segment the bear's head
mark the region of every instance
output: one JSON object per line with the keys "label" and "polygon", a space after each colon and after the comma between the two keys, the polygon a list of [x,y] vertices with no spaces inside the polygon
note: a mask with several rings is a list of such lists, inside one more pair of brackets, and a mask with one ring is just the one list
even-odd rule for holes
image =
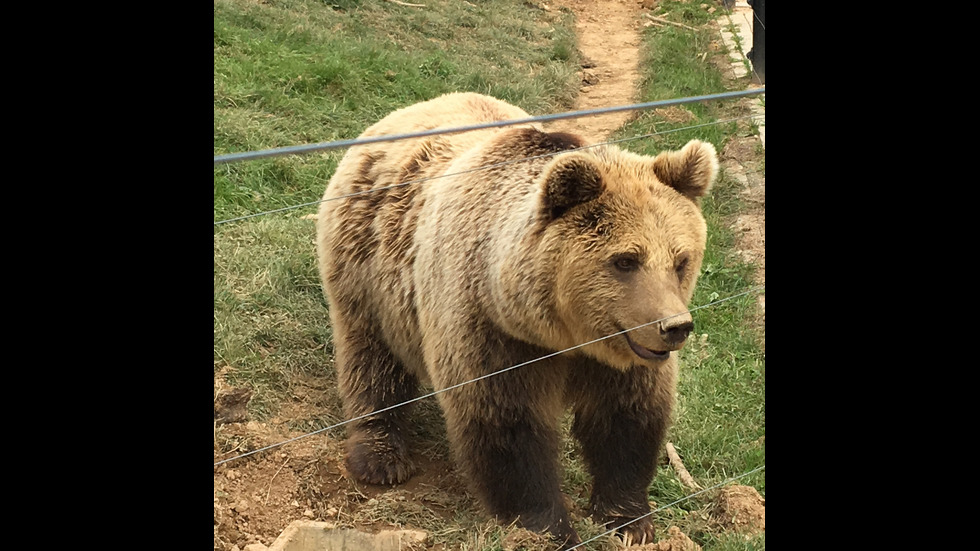
{"label": "bear's head", "polygon": [[539,221],[543,222],[544,261],[553,267],[557,319],[570,338],[579,344],[639,326],[644,327],[583,347],[583,352],[608,365],[621,369],[660,362],[682,347],[694,324],[687,309],[702,263],[706,241],[706,226],[698,200],[710,189],[719,168],[715,148],[709,143],[693,140],[679,151],[665,152],[653,157],[639,155],[608,146],[560,154],[544,168],[541,178]]}

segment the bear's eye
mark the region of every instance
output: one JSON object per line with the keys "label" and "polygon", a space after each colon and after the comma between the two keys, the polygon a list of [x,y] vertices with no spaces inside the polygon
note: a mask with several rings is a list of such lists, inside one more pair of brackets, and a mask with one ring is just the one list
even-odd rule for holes
{"label": "bear's eye", "polygon": [[677,279],[684,279],[684,276],[687,275],[687,267],[690,262],[691,258],[685,254],[677,259],[677,264],[674,265],[674,269],[677,273]]}
{"label": "bear's eye", "polygon": [[631,272],[637,270],[640,266],[640,260],[636,255],[630,254],[625,254],[619,255],[613,258],[613,264],[616,269],[623,272]]}

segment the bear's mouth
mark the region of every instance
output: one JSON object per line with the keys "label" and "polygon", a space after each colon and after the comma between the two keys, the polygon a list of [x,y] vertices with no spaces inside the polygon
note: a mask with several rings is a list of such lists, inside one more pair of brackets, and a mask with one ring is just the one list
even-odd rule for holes
{"label": "bear's mouth", "polygon": [[668,358],[670,353],[669,351],[659,351],[651,350],[636,343],[630,338],[628,333],[623,333],[631,349],[641,358],[651,360],[664,360]]}

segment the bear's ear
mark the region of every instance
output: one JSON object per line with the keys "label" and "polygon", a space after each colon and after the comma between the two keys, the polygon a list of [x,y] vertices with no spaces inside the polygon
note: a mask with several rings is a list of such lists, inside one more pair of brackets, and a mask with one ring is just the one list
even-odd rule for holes
{"label": "bear's ear", "polygon": [[601,175],[598,168],[590,158],[579,153],[574,153],[560,156],[546,168],[543,179],[544,203],[544,210],[550,219],[557,219],[569,209],[579,204],[595,199],[602,193],[604,186]]}
{"label": "bear's ear", "polygon": [[652,162],[654,172],[659,180],[694,201],[708,192],[712,185],[718,171],[718,164],[716,150],[711,143],[692,140],[685,145],[680,151],[664,152],[656,156]]}

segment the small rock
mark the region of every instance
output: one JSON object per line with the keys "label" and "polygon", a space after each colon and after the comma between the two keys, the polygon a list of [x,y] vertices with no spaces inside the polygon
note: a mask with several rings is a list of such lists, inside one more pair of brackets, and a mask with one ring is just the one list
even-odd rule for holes
{"label": "small rock", "polygon": [[379,548],[386,540],[397,544],[399,550],[410,547],[414,544],[427,544],[430,535],[427,532],[419,530],[404,529],[402,530],[383,530],[375,536],[375,541],[379,543]]}
{"label": "small rock", "polygon": [[303,512],[303,516],[310,518],[314,518],[315,514],[314,513],[311,509],[307,509]]}
{"label": "small rock", "polygon": [[220,390],[215,398],[214,407],[214,419],[218,424],[244,422],[247,418],[247,405],[252,395],[252,390],[247,388],[228,388]]}

